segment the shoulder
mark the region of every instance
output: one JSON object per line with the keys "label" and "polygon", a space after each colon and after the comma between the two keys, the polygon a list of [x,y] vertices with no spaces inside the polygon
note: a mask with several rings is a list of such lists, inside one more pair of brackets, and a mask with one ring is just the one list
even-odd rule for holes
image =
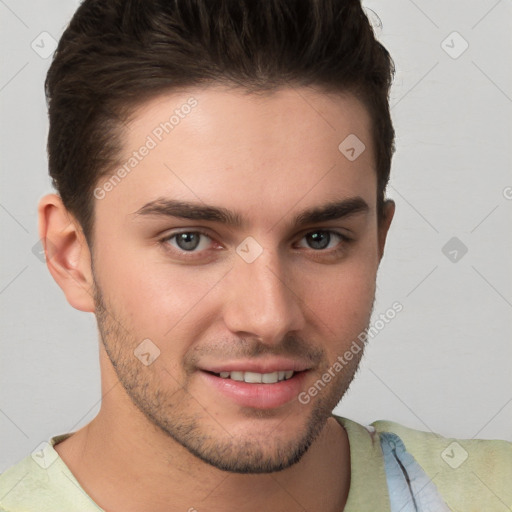
{"label": "shoulder", "polygon": [[499,510],[512,508],[512,442],[499,440],[461,439],[447,438],[436,433],[417,430],[389,421],[377,421],[371,424],[382,439],[388,433],[398,436],[407,450],[428,475],[450,507],[456,510]]}
{"label": "shoulder", "polygon": [[53,447],[55,443],[64,438],[69,434],[52,437],[49,442],[42,443],[39,448],[0,474],[0,512],[29,512],[33,511],[42,512],[58,510],[66,510],[66,512],[97,512],[102,510],[92,502]]}
{"label": "shoulder", "polygon": [[48,490],[50,479],[46,471],[37,465],[33,458],[29,455],[0,474],[0,512],[17,512],[23,510],[32,510],[31,506],[35,506],[39,502],[44,502],[49,500]]}

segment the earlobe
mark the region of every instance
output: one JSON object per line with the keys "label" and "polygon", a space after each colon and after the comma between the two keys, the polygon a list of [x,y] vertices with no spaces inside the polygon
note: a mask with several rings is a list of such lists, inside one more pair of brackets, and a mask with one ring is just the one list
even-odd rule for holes
{"label": "earlobe", "polygon": [[91,257],[88,245],[82,230],[78,222],[74,217],[65,207],[60,197],[55,194],[48,194],[41,199],[38,206],[39,228],[39,235],[45,249],[46,262],[49,270],[54,279],[63,291],[69,303],[76,309],[87,312],[94,312],[93,287],[91,264]]}
{"label": "earlobe", "polygon": [[387,199],[383,206],[383,217],[379,220],[378,231],[379,260],[380,261],[383,255],[388,232],[395,212],[395,203],[393,200]]}

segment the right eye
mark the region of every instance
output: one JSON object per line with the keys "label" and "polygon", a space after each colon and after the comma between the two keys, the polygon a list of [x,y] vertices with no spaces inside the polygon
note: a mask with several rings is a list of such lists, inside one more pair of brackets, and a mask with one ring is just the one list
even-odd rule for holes
{"label": "right eye", "polygon": [[205,233],[198,231],[184,231],[171,234],[160,240],[167,248],[172,247],[172,250],[177,250],[177,252],[188,253],[192,253],[201,252],[207,248],[209,244],[208,241],[212,241],[210,237]]}

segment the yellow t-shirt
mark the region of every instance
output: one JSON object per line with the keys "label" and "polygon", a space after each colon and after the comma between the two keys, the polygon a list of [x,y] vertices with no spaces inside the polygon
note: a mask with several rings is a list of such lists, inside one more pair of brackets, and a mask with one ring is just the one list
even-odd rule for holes
{"label": "yellow t-shirt", "polygon": [[[436,434],[414,430],[392,422],[378,421],[367,427],[347,419],[334,416],[345,428],[350,443],[351,477],[350,489],[344,512],[441,512],[450,510],[458,512],[503,512],[512,510],[512,443],[504,441],[470,440],[449,439]],[[68,433],[53,437],[37,451],[26,457],[0,475],[0,512],[97,512],[102,510],[87,494],[53,447],[72,434]]]}

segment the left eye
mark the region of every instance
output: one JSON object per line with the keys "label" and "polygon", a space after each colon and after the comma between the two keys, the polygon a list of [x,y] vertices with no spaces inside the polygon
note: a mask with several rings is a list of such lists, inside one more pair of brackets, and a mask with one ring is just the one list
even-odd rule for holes
{"label": "left eye", "polygon": [[[339,241],[346,241],[349,239],[341,234],[333,231],[325,230],[318,230],[306,234],[301,240],[305,240],[309,245],[310,248],[317,250],[322,250],[331,248],[336,246]],[[338,240],[334,246],[330,246],[334,234],[334,241]]]}

